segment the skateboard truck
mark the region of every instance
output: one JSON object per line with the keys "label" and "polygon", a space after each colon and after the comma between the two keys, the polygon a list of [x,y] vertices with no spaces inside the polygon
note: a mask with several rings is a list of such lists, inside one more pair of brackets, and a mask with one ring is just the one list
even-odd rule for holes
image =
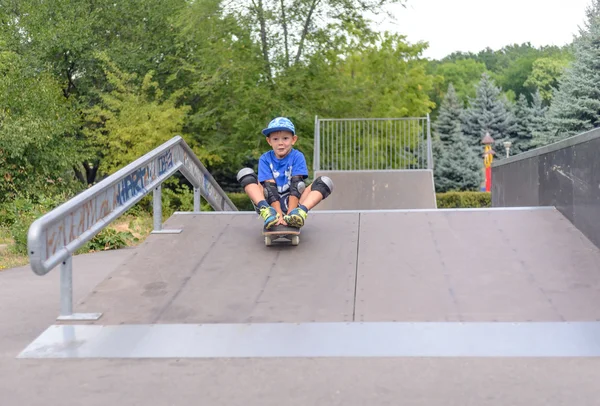
{"label": "skateboard truck", "polygon": [[296,246],[299,244],[300,238],[300,229],[296,227],[287,226],[281,225],[277,225],[268,230],[264,229],[262,233],[265,239],[265,246],[271,246],[275,240],[276,241],[283,239],[291,242],[291,245]]}

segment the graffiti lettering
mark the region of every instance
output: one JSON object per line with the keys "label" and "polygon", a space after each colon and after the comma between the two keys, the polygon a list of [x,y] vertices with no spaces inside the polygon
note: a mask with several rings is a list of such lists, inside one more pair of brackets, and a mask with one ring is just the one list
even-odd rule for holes
{"label": "graffiti lettering", "polygon": [[225,209],[236,210],[229,206],[217,187],[211,181],[211,177],[180,144],[176,144],[142,166],[134,170],[115,183],[82,202],[75,208],[44,228],[43,244],[45,244],[46,258],[53,256],[59,250],[80,238],[122,206],[127,206],[132,200],[148,192],[158,179],[165,175],[178,164],[182,163],[186,173],[201,190],[203,195],[209,197],[216,205],[218,210]]}

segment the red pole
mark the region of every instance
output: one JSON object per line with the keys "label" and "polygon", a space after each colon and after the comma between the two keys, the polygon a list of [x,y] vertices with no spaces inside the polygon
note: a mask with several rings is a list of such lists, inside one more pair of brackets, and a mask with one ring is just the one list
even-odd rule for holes
{"label": "red pole", "polygon": [[489,192],[491,191],[491,181],[492,183],[491,174],[491,166],[486,168],[486,191]]}

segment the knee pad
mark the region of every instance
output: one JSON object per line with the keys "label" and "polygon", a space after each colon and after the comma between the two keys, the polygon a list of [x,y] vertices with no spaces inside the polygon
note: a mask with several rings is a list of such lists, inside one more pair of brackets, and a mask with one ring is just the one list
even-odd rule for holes
{"label": "knee pad", "polygon": [[323,196],[323,199],[327,198],[333,191],[334,186],[333,182],[329,177],[325,176],[321,176],[316,179],[311,186],[311,190],[315,190],[320,192]]}
{"label": "knee pad", "polygon": [[253,169],[249,168],[242,168],[237,174],[237,180],[241,185],[244,189],[247,185],[252,184],[258,184],[258,179]]}
{"label": "knee pad", "polygon": [[272,182],[268,182],[266,181],[262,183],[265,198],[269,204],[271,204],[276,201],[279,201],[280,196],[277,187],[276,183]]}
{"label": "knee pad", "polygon": [[300,198],[301,194],[305,191],[306,186],[303,180],[303,176],[294,176],[291,178],[290,193],[291,195]]}

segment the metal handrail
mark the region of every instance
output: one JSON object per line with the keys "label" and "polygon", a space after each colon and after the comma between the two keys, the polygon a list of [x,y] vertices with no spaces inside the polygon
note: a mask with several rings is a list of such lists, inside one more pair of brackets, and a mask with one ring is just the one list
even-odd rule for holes
{"label": "metal handrail", "polygon": [[113,221],[151,192],[153,192],[154,228],[153,233],[178,233],[182,230],[162,230],[161,184],[179,170],[194,187],[194,211],[200,211],[200,195],[217,211],[239,211],[197,157],[181,136],[176,136],[123,168],[34,221],[28,231],[28,254],[33,272],[39,275],[44,275],[61,263],[61,319],[95,319],[98,314],[73,316],[72,311],[71,255]]}

